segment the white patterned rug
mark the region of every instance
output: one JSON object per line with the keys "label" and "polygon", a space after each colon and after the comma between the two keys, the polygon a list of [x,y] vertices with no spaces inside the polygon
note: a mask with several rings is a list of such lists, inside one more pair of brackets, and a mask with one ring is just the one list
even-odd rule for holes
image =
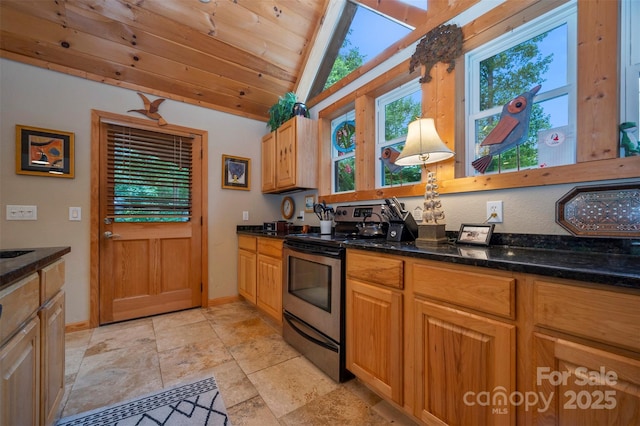
{"label": "white patterned rug", "polygon": [[112,425],[124,426],[135,425],[164,425],[168,426],[191,425],[221,425],[230,426],[225,406],[214,378],[211,377],[201,381],[168,389],[143,397],[64,418],[57,422],[57,426],[81,425],[85,426]]}

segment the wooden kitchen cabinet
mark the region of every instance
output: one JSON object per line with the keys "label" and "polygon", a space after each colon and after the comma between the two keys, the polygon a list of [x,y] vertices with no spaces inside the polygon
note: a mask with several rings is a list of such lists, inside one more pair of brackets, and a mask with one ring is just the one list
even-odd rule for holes
{"label": "wooden kitchen cabinet", "polygon": [[40,425],[40,392],[39,388],[40,362],[40,322],[36,315],[14,336],[4,345],[0,349],[0,399],[1,403],[0,410],[0,425]]}
{"label": "wooden kitchen cabinet", "polygon": [[485,316],[483,312],[508,319],[514,317],[515,279],[507,274],[482,273],[472,268],[441,266],[437,263],[426,261],[412,261],[407,263],[407,279],[413,295],[414,329],[415,407],[415,415],[426,423],[442,422],[453,425],[475,424],[496,425],[511,425],[515,423],[516,411],[510,407],[487,406],[478,396],[486,393],[491,394],[499,389],[507,395],[516,390],[516,326],[510,323]]}
{"label": "wooden kitchen cabinet", "polygon": [[318,165],[317,138],[317,125],[315,121],[302,116],[295,116],[283,124],[275,131],[264,136],[262,140],[262,193],[275,193],[299,189],[308,189],[317,188],[317,169]]}
{"label": "wooden kitchen cabinet", "polygon": [[239,294],[252,304],[256,305],[257,285],[257,238],[252,236],[238,235],[238,290]]}
{"label": "wooden kitchen cabinet", "polygon": [[40,421],[40,352],[40,322],[36,314],[39,306],[39,298],[40,282],[38,274],[34,273],[0,291],[0,305],[2,305],[2,314],[0,322],[0,402],[0,425],[37,425]]}
{"label": "wooden kitchen cabinet", "polygon": [[[346,266],[347,367],[370,388],[424,424],[451,425],[482,424],[522,424],[545,425],[587,424],[628,425],[640,422],[640,290],[554,278],[348,248]],[[529,398],[529,407],[519,398]],[[540,394],[550,402],[546,407]],[[534,395],[538,396],[538,403],[531,402]]]}
{"label": "wooden kitchen cabinet", "polygon": [[493,411],[494,407],[481,405],[478,396],[482,392],[490,393],[500,388],[508,395],[515,389],[515,326],[452,308],[440,306],[422,299],[414,298],[415,326],[416,410],[416,416],[427,423],[440,421],[453,425],[478,424],[490,425],[499,424],[510,425],[515,423],[515,410],[505,407],[505,411],[498,415]]}
{"label": "wooden kitchen cabinet", "polygon": [[54,262],[10,285],[0,292],[0,303],[3,309],[0,325],[0,370],[1,379],[0,390],[0,425],[53,425],[57,419],[58,409],[63,397],[65,388],[65,297],[62,289],[65,279],[65,260],[59,259]]}
{"label": "wooden kitchen cabinet", "polygon": [[283,240],[271,238],[266,238],[243,235],[238,235],[238,291],[241,296],[275,319],[278,323],[282,323],[282,284],[283,280],[282,269],[282,256]]}
{"label": "wooden kitchen cabinet", "polygon": [[381,395],[401,405],[403,401],[403,293],[397,289],[403,289],[402,261],[393,257],[371,256],[363,253],[348,251],[346,263],[346,302],[345,306],[346,320],[346,357],[347,369]]}
{"label": "wooden kitchen cabinet", "polygon": [[62,258],[39,270],[41,307],[38,313],[41,327],[41,337],[40,346],[41,350],[40,387],[40,415],[41,423],[45,425],[54,425],[58,412],[58,408],[64,395],[65,387],[65,294],[62,288],[65,281],[65,262]]}
{"label": "wooden kitchen cabinet", "polygon": [[592,424],[623,425],[640,424],[640,299],[640,293],[596,288],[579,283],[557,282],[546,279],[535,278],[533,282],[534,316],[534,357],[531,364],[530,374],[535,391],[551,397],[548,407],[539,405],[532,413],[537,424]]}
{"label": "wooden kitchen cabinet", "polygon": [[258,238],[257,275],[257,295],[256,293],[257,306],[275,319],[278,323],[282,323],[282,290],[283,280],[282,257],[283,240],[267,238]]}
{"label": "wooden kitchen cabinet", "polygon": [[65,295],[64,291],[60,291],[43,306],[39,313],[41,324],[41,385],[41,419],[45,425],[51,425],[55,423],[58,407],[64,395],[65,387]]}

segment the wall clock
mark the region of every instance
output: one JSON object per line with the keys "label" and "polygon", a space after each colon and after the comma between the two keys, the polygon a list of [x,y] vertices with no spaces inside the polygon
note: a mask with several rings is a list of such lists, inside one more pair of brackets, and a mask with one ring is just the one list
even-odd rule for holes
{"label": "wall clock", "polygon": [[288,196],[283,198],[281,205],[281,212],[284,219],[291,219],[293,216],[295,208],[294,200],[290,197],[289,198]]}

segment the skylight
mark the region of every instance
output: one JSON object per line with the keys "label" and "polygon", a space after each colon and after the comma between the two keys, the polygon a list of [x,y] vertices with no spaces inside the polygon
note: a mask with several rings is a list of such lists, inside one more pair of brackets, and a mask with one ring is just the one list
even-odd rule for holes
{"label": "skylight", "polygon": [[[360,66],[373,59],[387,48],[411,32],[413,28],[376,11],[355,2],[347,1],[346,5],[329,46],[328,47],[310,93],[310,97],[315,96],[341,79]],[[415,0],[406,0],[403,2],[415,7],[422,2]]]}

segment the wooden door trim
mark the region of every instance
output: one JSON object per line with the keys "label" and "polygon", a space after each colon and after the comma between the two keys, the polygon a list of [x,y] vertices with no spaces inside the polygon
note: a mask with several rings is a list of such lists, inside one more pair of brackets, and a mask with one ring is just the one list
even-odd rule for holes
{"label": "wooden door trim", "polygon": [[[171,124],[159,128],[157,124],[148,120],[97,110],[91,110],[91,158],[99,158],[100,136],[100,126],[103,121],[116,121],[123,124],[153,131],[161,131],[169,133],[198,135],[202,138],[201,191],[198,197],[201,201],[202,222],[201,231],[201,277],[203,289],[201,293],[201,307],[208,306],[208,210],[208,168],[207,164],[208,154],[208,132],[204,130],[189,128]],[[89,328],[95,328],[99,326],[99,263],[100,255],[99,251],[100,239],[99,189],[100,179],[98,167],[92,167],[90,187],[91,193],[90,226],[90,282],[89,301],[90,305]]]}

